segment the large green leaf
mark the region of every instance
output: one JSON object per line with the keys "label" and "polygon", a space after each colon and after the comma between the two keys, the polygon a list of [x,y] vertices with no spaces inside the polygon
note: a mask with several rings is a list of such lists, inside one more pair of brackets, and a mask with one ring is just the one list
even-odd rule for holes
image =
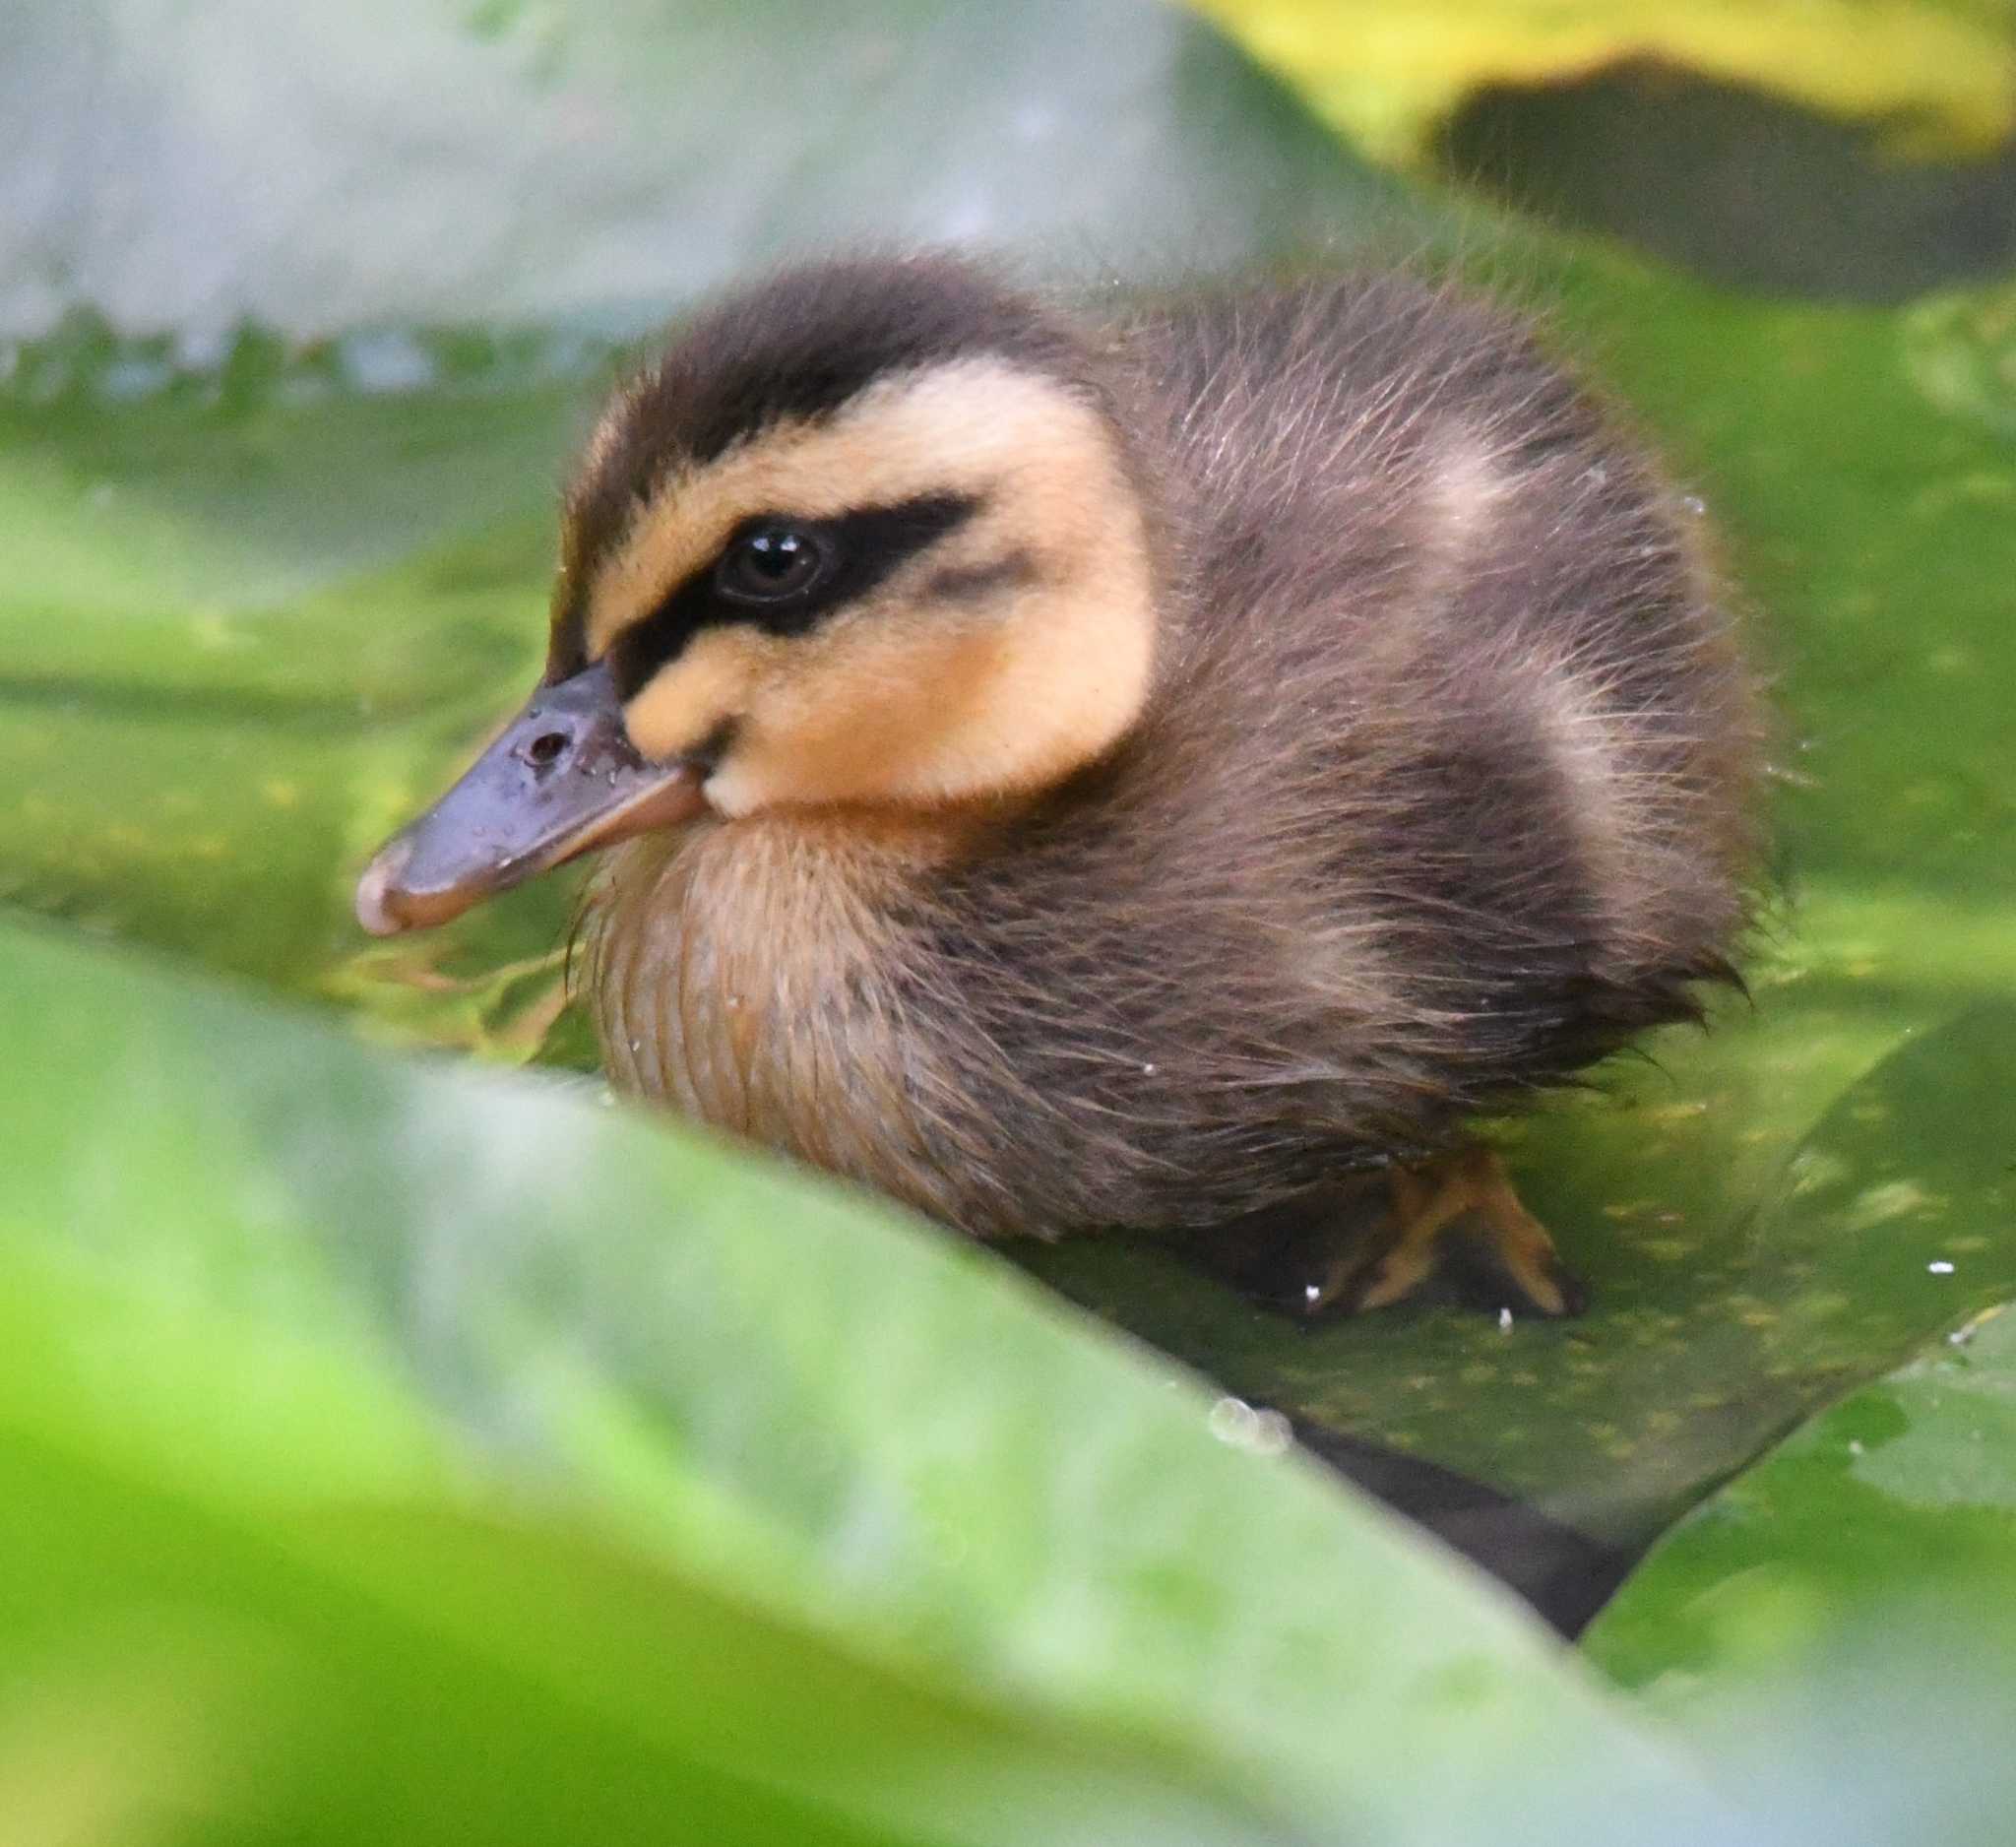
{"label": "large green leaf", "polygon": [[358,382],[410,387],[431,369],[398,326],[659,319],[666,304],[777,251],[865,235],[1048,245],[1083,263],[1236,262],[1329,234],[1395,192],[1367,171],[1319,159],[1324,134],[1203,24],[1146,0],[1028,0],[1003,8],[963,0],[881,0],[871,8],[829,8],[804,0],[617,0],[576,11],[508,0],[381,0],[278,9],[256,0],[207,0],[165,14],[149,0],[13,0],[0,87],[0,120],[20,165],[0,189],[0,335],[39,335],[70,305],[94,307],[123,333],[174,336],[157,367],[214,359],[210,345],[243,319],[304,337],[389,329],[348,354]]}
{"label": "large green leaf", "polygon": [[1116,1344],[990,1259],[829,1188],[610,1109],[572,1080],[433,1070],[51,937],[0,935],[0,1034],[32,1066],[0,1127],[0,1771],[39,1802],[251,1807],[232,1838],[382,1839],[419,1816],[442,1838],[649,1838],[663,1812],[726,1818],[681,1839],[1476,1841],[1509,1812],[1560,1842],[1604,1840],[1618,1803],[1661,1816],[1648,1841],[1744,1837],[1502,1594],[1336,1486],[1192,1379]]}
{"label": "large green leaf", "polygon": [[[2016,1220],[2016,1094],[2005,1081],[2016,1004],[1987,1003],[1887,1059],[1833,1110],[1791,1162],[1788,1190],[1755,1229],[1757,1243],[1809,1276],[1808,1331],[1770,1330],[1834,1352],[1846,1376],[1875,1348],[1908,1352],[1931,1303],[1949,1331],[1886,1379],[1845,1396],[1691,1516],[1658,1548],[1591,1636],[1600,1660],[1625,1683],[1665,1688],[1683,1704],[1699,1701],[1694,1683],[1753,1677],[1819,1651],[1900,1586],[1922,1602],[1949,1601],[1969,1611],[2016,1609],[2016,1316],[1999,1304],[2009,1291],[1989,1235]],[[1836,1279],[1864,1270],[1884,1273],[1888,1291],[1858,1301]]]}
{"label": "large green leaf", "polygon": [[[1410,235],[1502,248],[1508,268],[1666,444],[1728,535],[1785,708],[1782,886],[1751,963],[1755,1003],[1723,1006],[1714,1036],[1674,1035],[1516,1133],[1515,1165],[1598,1303],[1578,1325],[1519,1328],[1430,1306],[1307,1334],[1139,1248],[1086,1244],[1045,1258],[1052,1281],[1326,1439],[1364,1438],[1454,1466],[1624,1548],[1639,1544],[1798,1416],[1941,1329],[1953,1295],[1895,1288],[1893,1263],[1954,1232],[1902,1208],[1883,1249],[1853,1236],[1857,1196],[1802,1221],[1777,1215],[1798,1147],[1855,1081],[1907,1040],[1926,1040],[1927,1131],[1961,1162],[1975,1133],[1956,1098],[2009,1081],[2001,1048],[1950,1068],[1935,1033],[2016,978],[2016,794],[2006,777],[2002,689],[2016,661],[2002,601],[2016,563],[2008,295],[1989,289],[1878,313],[1747,300],[1480,223],[1448,200],[1396,195],[1193,21],[1131,4],[1005,9],[960,0],[839,16],[807,4],[608,11],[591,20],[509,7],[306,12],[207,0],[168,30],[146,8],[112,9],[104,38],[49,0],[24,13],[11,127],[47,182],[6,221],[18,327],[48,303],[87,302],[127,337],[74,325],[19,351],[0,418],[0,516],[15,539],[0,607],[0,895],[350,1007],[377,1031],[583,1062],[579,1026],[554,1028],[566,892],[538,886],[413,949],[366,950],[348,923],[346,890],[363,850],[439,780],[529,675],[537,651],[552,475],[595,396],[603,348],[516,321],[563,314],[624,324],[737,265],[861,226],[1018,238],[1084,269],[1087,240],[1137,268],[1144,248],[1255,261],[1326,236],[1341,250]],[[62,185],[66,123],[97,87],[126,85],[158,159],[122,168],[120,196]],[[2009,1222],[1966,1191],[1941,1208],[1970,1221],[1969,1289],[2016,1291]],[[486,332],[429,335],[414,319],[481,313]],[[212,338],[246,312],[287,333]],[[1760,1244],[1757,1227],[1797,1224],[1796,1246]]]}
{"label": "large green leaf", "polygon": [[1915,1600],[1954,1599],[1969,1621],[2005,1619],[2016,1606],[2016,1312],[1998,1308],[1963,1322],[1927,1356],[1844,1398],[1697,1511],[1666,1539],[1591,1632],[1589,1646],[1607,1671],[1680,1710],[1705,1704],[1719,1685],[1810,1658],[1901,1587]]}
{"label": "large green leaf", "polygon": [[189,1494],[173,1458],[146,1468],[94,1431],[19,1430],[11,1403],[0,1402],[0,1550],[9,1588],[0,1599],[0,1797],[14,1847],[67,1843],[686,1840],[731,1843],[1016,1843],[1032,1838],[1234,1845],[1305,1839],[1155,1751],[936,1689],[711,1595],[656,1561],[565,1525],[408,1501],[302,1503],[270,1483],[250,1508]]}
{"label": "large green leaf", "polygon": [[[1962,1323],[1927,1356],[1841,1401],[1702,1508],[1663,1543],[1589,1635],[1594,1655],[1705,1749],[1786,1831],[1838,1841],[1989,1841],[2006,1837],[2016,1787],[2008,1744],[2016,1725],[2016,1313],[2003,1310]],[[1993,1150],[2006,1177],[2009,1142]],[[1993,1023],[2004,1034],[2013,1022],[2005,1008]]]}

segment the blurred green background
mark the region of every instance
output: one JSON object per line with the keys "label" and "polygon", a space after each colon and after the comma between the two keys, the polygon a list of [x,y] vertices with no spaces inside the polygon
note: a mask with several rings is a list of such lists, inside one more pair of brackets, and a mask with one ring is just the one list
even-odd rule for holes
{"label": "blurred green background", "polygon": [[[0,1808],[10,1842],[662,1839],[776,1841],[1608,1841],[1627,1803],[1635,1841],[1977,1841],[2006,1829],[2016,1527],[2016,9],[1992,0],[1704,0],[1673,6],[1295,0],[644,4],[16,0],[0,42],[0,1004],[13,1053],[0,1087]],[[1503,1134],[1526,1192],[1596,1294],[1583,1321],[1513,1329],[1431,1303],[1307,1332],[1122,1241],[1043,1252],[1041,1284],[847,1195],[606,1104],[555,952],[570,899],[549,881],[413,945],[366,945],[346,902],[362,855],[447,777],[536,671],[559,474],[624,353],[696,293],[752,264],[864,235],[986,242],[1085,281],[1327,260],[1428,261],[1512,294],[1655,435],[1724,535],[1778,704],[1776,859],[1744,997]],[[1571,1628],[1646,1552],[1575,1658],[1490,1582],[1312,1461],[1321,1456],[1423,1518]]]}

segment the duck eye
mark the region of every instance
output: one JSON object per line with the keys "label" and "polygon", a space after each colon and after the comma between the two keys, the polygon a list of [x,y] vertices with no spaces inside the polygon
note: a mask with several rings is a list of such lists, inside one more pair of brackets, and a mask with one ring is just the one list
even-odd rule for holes
{"label": "duck eye", "polygon": [[717,588],[732,601],[769,604],[801,594],[824,574],[829,552],[821,540],[809,531],[773,526],[751,533],[734,541],[722,556],[716,572]]}

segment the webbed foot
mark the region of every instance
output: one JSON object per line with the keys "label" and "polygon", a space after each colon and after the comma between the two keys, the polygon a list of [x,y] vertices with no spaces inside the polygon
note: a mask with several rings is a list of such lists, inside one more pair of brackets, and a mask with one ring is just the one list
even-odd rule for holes
{"label": "webbed foot", "polygon": [[1310,1315],[1361,1312],[1403,1301],[1438,1275],[1449,1274],[1479,1306],[1548,1318],[1579,1315],[1586,1306],[1586,1291],[1560,1259],[1546,1231],[1523,1206],[1499,1156],[1488,1148],[1472,1145],[1416,1167],[1391,1169],[1388,1178],[1391,1223],[1384,1238],[1357,1241],[1337,1256],[1305,1291],[1302,1311]]}

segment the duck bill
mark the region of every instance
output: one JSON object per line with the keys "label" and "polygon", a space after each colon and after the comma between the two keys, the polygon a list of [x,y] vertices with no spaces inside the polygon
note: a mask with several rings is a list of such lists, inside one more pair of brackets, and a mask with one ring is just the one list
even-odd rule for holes
{"label": "duck bill", "polygon": [[354,899],[357,920],[377,936],[443,924],[484,899],[586,853],[644,832],[678,825],[702,811],[704,768],[687,761],[656,765],[638,754],[623,728],[621,706],[605,663],[540,689],[463,777],[434,805],[381,848],[361,876]]}

